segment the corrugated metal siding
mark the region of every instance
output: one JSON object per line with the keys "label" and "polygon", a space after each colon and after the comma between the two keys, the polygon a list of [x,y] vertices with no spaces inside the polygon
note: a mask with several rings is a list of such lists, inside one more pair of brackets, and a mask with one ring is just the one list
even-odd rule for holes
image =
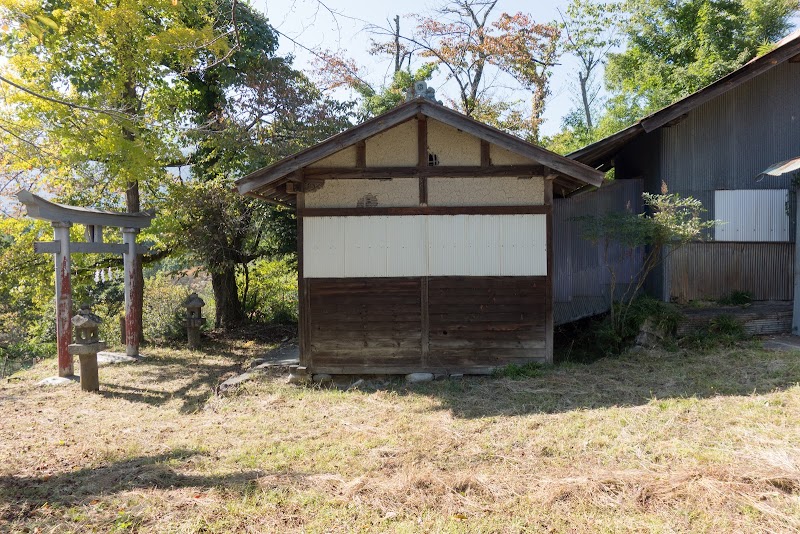
{"label": "corrugated metal siding", "polygon": [[[715,218],[714,191],[738,189],[789,189],[791,185],[791,174],[778,177],[766,177],[757,183],[756,176],[770,165],[800,155],[800,64],[784,63],[690,112],[685,119],[673,126],[662,128],[660,138],[660,155],[651,155],[659,159],[661,179],[666,180],[670,192],[701,199],[707,211],[707,218]],[[657,193],[659,185],[648,181],[647,189]]]}
{"label": "corrugated metal siding", "polygon": [[789,242],[788,190],[751,190],[734,190],[714,191],[715,218],[721,222],[714,227],[715,241],[760,242]]}
{"label": "corrugated metal siding", "polygon": [[[786,62],[700,106],[674,125],[651,132],[627,146],[615,159],[617,178],[644,178],[646,191],[659,193],[666,184],[668,192],[696,198],[702,202],[707,220],[717,218],[714,192],[718,190],[759,189],[791,189],[792,174],[779,177],[766,177],[756,182],[756,176],[768,166],[800,155],[800,64]],[[658,267],[648,281],[648,292],[666,299],[670,297],[668,269]],[[795,242],[796,207],[792,190],[789,202],[789,241]],[[776,265],[784,265],[781,247],[768,248],[762,254],[778,254],[770,258],[761,257],[761,263],[768,261]],[[780,273],[761,272],[759,276],[769,278],[764,283],[777,287],[782,286]],[[716,273],[728,279],[736,279],[737,274],[721,267]],[[696,295],[705,291],[699,280],[690,293]],[[772,299],[785,292],[763,292]],[[712,229],[705,237],[712,240],[715,234]],[[727,292],[738,289],[730,286]]]}
{"label": "corrugated metal siding", "polygon": [[668,274],[670,298],[683,302],[694,300],[716,300],[729,295],[735,291],[746,291],[752,294],[755,300],[789,300],[793,299],[794,243],[754,243],[706,242],[688,244],[674,251],[665,261]]}
{"label": "corrugated metal siding", "polygon": [[309,217],[304,219],[304,274],[310,278],[433,276],[542,276],[547,274],[546,229],[546,215],[525,215],[388,216],[328,217]]}
{"label": "corrugated metal siding", "polygon": [[[611,274],[606,264],[604,248],[583,238],[583,223],[575,219],[582,216],[600,216],[613,211],[627,210],[640,214],[642,206],[642,180],[618,180],[596,191],[567,199],[555,199],[553,215],[554,237],[554,267],[553,280],[554,302],[554,323],[558,325],[607,311],[610,300],[610,282]],[[634,255],[616,245],[609,249],[609,259],[617,276],[618,291],[624,289],[641,265],[642,255],[638,250]]]}

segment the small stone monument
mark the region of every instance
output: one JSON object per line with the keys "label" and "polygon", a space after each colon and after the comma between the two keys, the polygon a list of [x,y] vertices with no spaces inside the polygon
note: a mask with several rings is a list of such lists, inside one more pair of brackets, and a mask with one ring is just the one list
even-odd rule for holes
{"label": "small stone monument", "polygon": [[73,317],[71,321],[74,328],[74,342],[68,346],[69,355],[79,355],[80,363],[80,382],[82,390],[93,392],[99,391],[99,383],[97,353],[105,349],[108,345],[99,339],[99,325],[103,322],[98,316],[92,313],[89,304],[83,304],[78,314]]}
{"label": "small stone monument", "polygon": [[188,345],[190,349],[198,349],[200,346],[200,328],[205,324],[206,319],[202,317],[202,308],[206,303],[195,293],[191,293],[184,303],[187,313],[185,322],[187,333]]}

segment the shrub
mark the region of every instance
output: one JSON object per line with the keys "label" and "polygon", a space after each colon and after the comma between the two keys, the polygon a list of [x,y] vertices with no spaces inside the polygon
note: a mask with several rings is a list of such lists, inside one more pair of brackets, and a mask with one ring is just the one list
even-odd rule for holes
{"label": "shrub", "polygon": [[182,339],[185,335],[185,328],[184,324],[185,310],[183,303],[191,291],[188,287],[175,284],[174,279],[163,272],[159,272],[154,277],[148,278],[145,282],[143,310],[143,332],[146,339],[153,340],[173,340]]}
{"label": "shrub", "polygon": [[297,272],[292,260],[289,256],[274,260],[262,259],[252,262],[240,276],[238,283],[239,287],[244,288],[242,298],[248,318],[252,321],[285,324],[297,323],[298,313],[298,299]]}
{"label": "shrub", "polygon": [[710,321],[705,326],[686,336],[680,340],[680,344],[685,347],[704,351],[719,347],[729,347],[748,338],[745,332],[742,324],[733,316],[725,314],[721,314]]}
{"label": "shrub", "polygon": [[745,291],[733,291],[733,292],[719,299],[718,302],[721,305],[727,305],[744,306],[748,305],[752,302],[753,298],[752,293]]}

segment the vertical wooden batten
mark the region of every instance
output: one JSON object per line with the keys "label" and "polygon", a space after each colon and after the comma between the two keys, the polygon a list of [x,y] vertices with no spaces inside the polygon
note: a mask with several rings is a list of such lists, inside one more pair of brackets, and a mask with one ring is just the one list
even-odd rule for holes
{"label": "vertical wooden batten", "polygon": [[362,169],[366,167],[366,141],[361,141],[356,144],[356,168]]}
{"label": "vertical wooden batten", "polygon": [[[418,158],[417,167],[421,169],[428,166],[428,140],[427,117],[421,114],[417,114],[418,136]],[[428,203],[428,189],[427,176],[419,176],[419,204],[426,207]]]}
{"label": "vertical wooden batten", "polygon": [[485,140],[480,141],[481,146],[480,163],[481,167],[488,167],[491,165],[490,150],[490,143]]}
{"label": "vertical wooden batten", "polygon": [[299,191],[296,195],[297,244],[298,274],[298,316],[299,358],[299,366],[307,368],[311,366],[311,354],[308,341],[310,333],[309,326],[309,299],[304,271],[304,255],[303,251],[304,247],[303,232],[304,222],[302,213],[304,206],[304,197],[305,193]]}
{"label": "vertical wooden batten", "polygon": [[553,187],[555,175],[547,175],[544,181],[544,204],[549,208],[546,215],[546,232],[547,266],[546,288],[545,307],[545,353],[546,363],[552,364],[554,362],[553,349],[553,331],[554,327],[553,316],[553,279],[554,273],[553,230]]}

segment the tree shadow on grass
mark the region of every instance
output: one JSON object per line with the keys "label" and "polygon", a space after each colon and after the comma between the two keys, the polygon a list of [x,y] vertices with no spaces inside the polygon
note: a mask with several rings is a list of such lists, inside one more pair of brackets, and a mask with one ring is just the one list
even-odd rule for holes
{"label": "tree shadow on grass", "polygon": [[70,506],[87,502],[95,498],[138,489],[165,489],[194,488],[203,489],[220,488],[244,493],[263,473],[253,471],[214,476],[184,475],[177,472],[169,466],[169,462],[186,460],[199,453],[191,450],[175,450],[162,455],[138,457],[102,466],[48,476],[37,477],[5,476],[0,477],[0,509],[5,509],[0,521],[19,519],[46,503],[50,505]]}
{"label": "tree shadow on grass", "polygon": [[425,394],[436,398],[439,404],[438,409],[449,409],[456,417],[469,418],[536,413],[553,414],[578,410],[641,406],[657,399],[680,398],[708,398],[720,396],[747,396],[785,390],[800,384],[800,352],[768,352],[758,349],[752,343],[738,347],[706,353],[643,353],[603,359],[589,364],[563,364],[550,367],[531,367],[526,369],[528,376],[469,378],[459,381],[434,382],[410,387],[396,384],[390,388],[401,394]]}
{"label": "tree shadow on grass", "polygon": [[112,375],[106,379],[101,375],[100,395],[110,398],[120,398],[133,402],[140,402],[156,406],[177,400],[181,402],[180,412],[191,413],[199,409],[211,397],[222,378],[241,372],[242,365],[248,358],[227,350],[224,346],[212,346],[188,356],[151,356],[141,361],[141,368],[131,367],[132,379],[126,384],[123,377]]}

